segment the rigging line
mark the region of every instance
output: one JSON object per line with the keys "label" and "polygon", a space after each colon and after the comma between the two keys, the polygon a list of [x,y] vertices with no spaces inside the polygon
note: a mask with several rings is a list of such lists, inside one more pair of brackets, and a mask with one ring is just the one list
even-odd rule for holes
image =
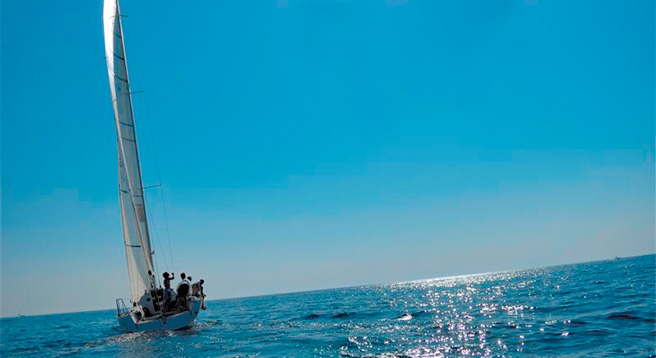
{"label": "rigging line", "polygon": [[169,226],[168,219],[168,215],[166,207],[166,202],[164,196],[164,191],[161,182],[161,174],[159,164],[156,153],[156,147],[154,143],[154,139],[147,96],[145,92],[143,96],[144,101],[144,105],[146,114],[146,120],[149,132],[150,132],[149,141],[150,144],[151,156],[155,165],[156,174],[158,179],[160,191],[159,189],[160,195],[164,217],[164,221],[168,246],[171,265],[172,270],[175,271],[175,265],[173,256],[172,251]]}
{"label": "rigging line", "polygon": [[165,227],[167,235],[167,239],[169,248],[169,252],[172,265],[172,269],[175,270],[175,265],[173,259],[171,244],[170,236],[170,232],[168,222],[168,217],[165,200],[164,197],[164,191],[162,188],[160,191],[161,196],[162,204],[165,220]]}
{"label": "rigging line", "polygon": [[[128,187],[128,192],[131,198],[130,203],[133,211],[136,216],[138,212],[134,201],[132,195],[132,186],[129,175],[125,172],[121,172],[120,167],[121,166],[125,167],[126,165],[124,160],[125,156],[125,151],[120,134],[119,134],[117,140],[119,148],[119,173],[123,175]],[[141,244],[145,246],[145,242],[143,237],[144,233],[139,225],[137,230]],[[150,243],[148,239],[148,247],[150,247]],[[152,258],[150,263],[152,267]],[[148,263],[148,259],[146,256],[146,260]],[[147,228],[147,222],[146,224],[146,230]]]}
{"label": "rigging line", "polygon": [[153,269],[156,282],[154,282],[156,285],[155,289],[156,288],[161,287],[161,284],[159,278],[159,272],[157,267],[159,266],[158,257],[160,255],[154,255],[154,250],[152,253],[155,258],[155,263]]}
{"label": "rigging line", "polygon": [[[125,94],[126,103],[129,107],[129,114],[133,124],[134,122],[134,115],[131,95],[130,95],[129,91],[131,87],[128,81],[126,79],[126,89],[129,90]],[[120,20],[120,11],[117,7],[116,12],[119,16],[119,17],[114,26],[120,30],[119,42],[123,51],[123,56],[125,59],[125,48],[123,38],[122,24]],[[148,247],[151,247],[147,230],[148,230],[147,219],[144,218],[146,232],[143,233],[141,227],[138,231],[141,244],[148,243]],[[124,160],[125,156],[125,147],[123,141],[124,139],[117,123],[117,129],[119,149],[121,158],[120,160]],[[132,132],[135,144],[135,150],[134,150],[137,163],[135,170],[139,173],[139,177],[138,181],[141,181],[141,169],[139,166],[139,159],[138,150],[136,142],[136,133],[134,127],[132,127]],[[130,176],[125,172],[128,190],[131,194],[134,192]],[[130,200],[135,215],[138,212],[135,205],[134,200]],[[128,77],[127,64],[124,62],[126,77]],[[119,92],[115,90],[114,95],[118,101]],[[153,266],[152,259],[148,260],[148,255],[146,255],[146,262],[150,261],[150,265]],[[143,184],[139,183],[142,196],[143,196]],[[148,241],[144,242],[144,233]],[[118,115],[115,120],[118,121]],[[125,162],[121,163],[126,166]]]}
{"label": "rigging line", "polygon": [[[160,277],[158,267],[159,267],[159,263],[158,256],[160,255],[155,255],[153,250],[152,255],[155,259],[155,263],[153,269],[155,271],[155,275],[157,287],[161,287]],[[168,271],[168,266],[166,263],[165,257],[164,256],[165,265]],[[156,240],[158,236],[155,228],[155,232]],[[161,248],[161,243],[160,245],[160,250]],[[159,240],[157,240],[158,242],[159,244]]]}
{"label": "rigging line", "polygon": [[[117,21],[120,32],[119,39],[123,56],[119,58],[123,61],[123,65],[125,69],[125,80],[114,74],[114,77],[125,82],[127,103],[130,107],[130,111],[132,126],[131,128],[135,147],[136,165],[139,176],[140,191],[144,206],[144,224],[150,252],[146,255],[151,257],[151,265],[155,275],[157,285],[161,287],[159,277],[159,273],[157,267],[159,266],[158,259],[159,255],[155,255],[151,242],[149,233],[148,216],[153,220],[152,213],[149,216],[150,207],[145,193],[145,189],[143,183],[143,173],[141,169],[136,133],[136,129],[134,125],[134,107],[132,99],[132,94],[141,93],[144,91],[133,91],[129,80],[129,76],[127,66],[125,45],[123,35],[123,27],[121,17],[129,17],[120,13],[120,7],[116,10],[118,17]],[[158,233],[155,225],[153,225],[155,236],[158,239]],[[132,187],[128,176],[128,185],[131,192]],[[155,263],[152,262],[153,255],[155,258]],[[161,250],[161,244],[157,239]],[[168,267],[165,260],[165,265]],[[141,228],[139,232],[141,235]]]}
{"label": "rigging line", "polygon": [[[152,250],[148,230],[147,213],[146,215],[144,206],[143,229],[138,218],[139,214],[134,198],[131,194],[135,191],[133,184],[139,184],[139,190],[142,197],[144,193],[139,159],[138,148],[136,141],[136,133],[134,127],[131,128],[134,139],[134,155],[136,162],[135,168],[131,168],[138,176],[137,183],[133,183],[128,172],[121,170],[121,166],[128,169],[128,164],[125,163],[125,140],[120,129],[118,113],[115,113],[117,129],[119,160],[119,175],[123,175],[127,185],[127,189],[131,196],[129,200],[133,211],[137,218],[137,231],[141,244],[143,245],[142,250],[147,246],[149,253],[143,252],[145,261],[147,266],[154,271],[157,272],[152,260]],[[115,86],[112,93],[115,98],[114,102],[118,101],[119,95],[123,97],[128,107],[128,111],[127,115],[129,115],[133,124],[134,122],[134,116],[132,100],[130,92],[131,87],[128,78],[127,64],[123,61],[123,65],[126,77],[125,86],[127,93],[123,91]],[[114,23],[115,29],[118,28],[120,35],[118,39],[123,55],[125,59],[125,48],[122,35],[123,33],[120,17],[120,11],[117,7],[115,11],[118,16]],[[155,284],[149,276],[148,280],[150,284]],[[118,77],[114,75],[115,80]]]}
{"label": "rigging line", "polygon": [[[150,246],[150,251],[151,257],[154,257],[153,270],[157,286],[161,288],[161,284],[159,276],[159,266],[160,266],[158,257],[155,253],[154,247]],[[147,216],[150,223],[154,223],[154,220],[152,212],[152,207],[148,199],[148,196],[144,195],[143,197],[144,209],[144,214]],[[161,241],[159,238],[159,234],[156,225],[153,224],[151,227],[152,231],[151,231],[155,238],[155,243],[159,245],[159,249],[163,253]],[[166,261],[166,257],[165,254],[163,258],[166,269],[168,270],[168,264]],[[145,189],[143,185],[141,189]]]}
{"label": "rigging line", "polygon": [[[143,93],[143,98],[145,110],[147,127],[150,135],[148,137],[150,146],[149,150],[154,164],[158,182],[160,187],[160,197],[161,199],[164,217],[164,221],[169,252],[169,256],[172,270],[175,270],[175,265],[171,243],[170,232],[168,220],[168,215],[164,195],[164,191],[161,187],[162,187],[161,173],[158,160],[151,122],[150,113],[148,102],[147,93],[144,91],[129,92],[130,98],[132,94]],[[146,73],[144,73],[144,82],[148,83],[146,78]],[[122,21],[118,21],[121,27],[121,34],[122,32]],[[163,249],[161,254],[165,255]],[[129,87],[128,91],[131,91],[131,87]],[[117,15],[122,16],[120,12]],[[123,40],[121,43],[124,46]]]}
{"label": "rigging line", "polygon": [[[169,270],[170,268],[168,261],[167,261],[165,252],[163,248],[161,240],[157,227],[154,223],[153,207],[145,194],[145,190],[162,185],[157,183],[157,185],[145,186],[141,185],[144,192],[144,203],[147,209],[145,214],[149,217],[149,222],[153,224],[151,228],[155,237],[156,245],[159,246],[159,249],[162,254],[166,270]],[[156,259],[155,266],[159,266],[158,255],[152,254]],[[157,272],[157,282],[161,287],[159,275],[159,272]],[[154,156],[151,151],[150,155],[154,160]],[[157,268],[153,268],[157,271]]]}
{"label": "rigging line", "polygon": [[[164,255],[164,252],[160,238],[159,232],[158,231],[156,225],[153,225],[152,227],[155,238],[155,240],[157,243],[159,247],[160,253],[162,251],[163,255],[164,264],[167,270],[169,270],[169,266],[167,261],[166,259],[166,255]],[[152,207],[149,202],[146,198],[145,202],[148,209],[147,214],[150,218],[150,222],[153,224],[154,220],[152,212]],[[159,255],[153,255],[155,258],[157,266],[159,266],[159,264],[157,260]],[[158,283],[159,285],[159,274],[157,277]]]}
{"label": "rigging line", "polygon": [[[149,249],[150,252],[146,253],[146,258],[150,257],[150,263],[153,271],[157,272],[157,263],[153,263],[152,256],[155,256],[155,260],[157,260],[157,255],[154,255],[149,233],[148,216],[149,216],[146,210],[147,203],[143,183],[141,165],[136,134],[136,129],[134,126],[134,107],[132,99],[133,91],[129,79],[129,75],[127,67],[126,54],[125,46],[123,36],[123,26],[122,24],[120,10],[117,8],[118,19],[116,20],[120,34],[118,37],[119,44],[121,45],[123,66],[125,74],[125,79],[121,78],[114,73],[114,77],[119,79],[125,81],[125,91],[121,91],[129,108],[129,113],[131,120],[132,127],[130,127],[132,134],[132,139],[121,137],[124,140],[132,140],[134,143],[134,152],[136,159],[136,169],[139,176],[137,180],[140,185],[140,192],[144,205],[144,228]],[[132,192],[132,184],[128,176],[128,185],[131,192]],[[142,240],[143,241],[142,233],[140,228],[139,233]],[[159,282],[159,277],[157,274],[157,279]],[[124,148],[120,147],[123,151],[124,154]]]}

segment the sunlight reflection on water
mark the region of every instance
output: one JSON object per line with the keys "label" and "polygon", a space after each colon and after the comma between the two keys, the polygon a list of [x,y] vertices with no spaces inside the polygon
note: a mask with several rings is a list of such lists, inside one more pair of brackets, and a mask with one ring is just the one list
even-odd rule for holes
{"label": "sunlight reflection on water", "polygon": [[216,301],[210,302],[194,328],[186,331],[120,334],[113,311],[92,312],[63,315],[2,319],[2,356],[43,356],[60,355],[145,357],[149,356],[188,357],[224,356],[237,357],[301,356],[386,357],[481,357],[546,356],[585,357],[648,356],[654,354],[656,304],[654,269],[655,255],[636,258],[520,271],[491,273],[415,281],[391,284]]}

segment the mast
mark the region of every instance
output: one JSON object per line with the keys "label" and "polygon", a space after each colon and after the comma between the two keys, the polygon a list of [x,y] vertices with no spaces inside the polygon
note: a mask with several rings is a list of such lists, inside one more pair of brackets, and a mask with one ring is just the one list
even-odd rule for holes
{"label": "mast", "polygon": [[130,86],[127,68],[120,11],[118,0],[104,0],[103,19],[106,57],[112,103],[114,111],[117,134],[119,189],[123,233],[130,285],[132,302],[138,302],[145,292],[155,287],[154,277],[148,273],[155,273],[154,269],[151,245],[146,214],[144,194],[135,128]]}

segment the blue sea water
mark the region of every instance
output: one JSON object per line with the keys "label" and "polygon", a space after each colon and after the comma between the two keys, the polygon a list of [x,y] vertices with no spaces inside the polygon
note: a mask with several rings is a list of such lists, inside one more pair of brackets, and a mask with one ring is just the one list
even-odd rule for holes
{"label": "blue sea water", "polygon": [[623,259],[500,273],[494,273],[400,283],[235,299],[211,301],[193,328],[184,331],[124,334],[120,332],[113,310],[67,314],[1,319],[1,356],[44,357],[54,356],[133,357],[273,357],[281,356],[304,357],[650,357],[656,357],[656,316],[655,255]]}

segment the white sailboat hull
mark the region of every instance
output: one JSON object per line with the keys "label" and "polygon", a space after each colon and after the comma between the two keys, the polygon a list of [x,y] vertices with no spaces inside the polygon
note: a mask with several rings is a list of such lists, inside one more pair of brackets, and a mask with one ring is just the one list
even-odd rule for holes
{"label": "white sailboat hull", "polygon": [[187,310],[171,315],[161,315],[153,317],[139,319],[136,314],[137,310],[131,309],[118,314],[118,319],[121,327],[125,333],[164,330],[178,330],[188,328],[192,325],[198,314],[202,306],[202,299],[190,298],[189,307]]}

